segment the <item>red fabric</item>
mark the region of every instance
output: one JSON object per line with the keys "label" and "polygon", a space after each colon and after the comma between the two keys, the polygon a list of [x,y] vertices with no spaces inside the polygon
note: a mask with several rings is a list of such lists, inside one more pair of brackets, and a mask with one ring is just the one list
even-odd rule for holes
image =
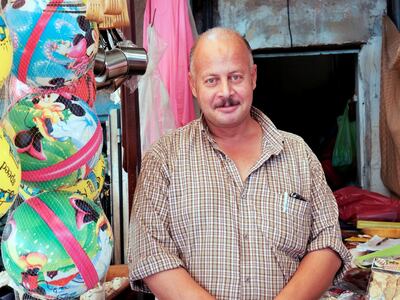
{"label": "red fabric", "polygon": [[387,197],[378,193],[372,192],[353,186],[349,186],[333,192],[339,208],[339,218],[344,221],[349,221],[353,222],[359,220],[390,221],[400,221],[400,201],[398,200]]}
{"label": "red fabric", "polygon": [[344,186],[344,182],[343,178],[344,177],[339,175],[332,165],[332,161],[330,159],[326,159],[321,161],[321,164],[327,180],[328,184],[331,188],[331,189],[335,190],[339,188]]}

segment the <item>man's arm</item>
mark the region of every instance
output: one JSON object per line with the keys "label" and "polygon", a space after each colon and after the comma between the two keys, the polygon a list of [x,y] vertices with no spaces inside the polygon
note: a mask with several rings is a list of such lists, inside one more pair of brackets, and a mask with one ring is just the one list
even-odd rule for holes
{"label": "man's arm", "polygon": [[293,299],[300,300],[304,299],[306,300],[319,299],[323,293],[327,290],[332,283],[334,277],[341,266],[342,262],[338,255],[333,250],[326,248],[327,249],[318,250],[310,252],[303,258],[297,270],[291,279],[275,299],[276,300],[286,300]]}
{"label": "man's arm", "polygon": [[177,300],[181,299],[202,300],[214,300],[216,299],[212,296],[195,281],[187,272],[184,268],[176,268],[157,273],[147,277],[143,279],[147,285],[156,297],[160,300]]}

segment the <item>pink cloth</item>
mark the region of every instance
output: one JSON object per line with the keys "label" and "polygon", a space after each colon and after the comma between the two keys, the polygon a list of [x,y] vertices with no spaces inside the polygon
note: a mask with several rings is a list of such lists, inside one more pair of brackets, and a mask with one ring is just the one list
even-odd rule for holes
{"label": "pink cloth", "polygon": [[160,0],[147,0],[144,16],[143,39],[143,47],[147,50],[148,44],[147,27],[149,27],[154,19],[153,27],[162,41],[168,45],[158,65],[159,73],[169,95],[171,108],[174,114],[176,127],[183,126],[195,118],[195,113],[192,96],[188,81],[189,59],[190,50],[193,44],[193,36],[188,13],[188,0],[176,0],[172,1]]}

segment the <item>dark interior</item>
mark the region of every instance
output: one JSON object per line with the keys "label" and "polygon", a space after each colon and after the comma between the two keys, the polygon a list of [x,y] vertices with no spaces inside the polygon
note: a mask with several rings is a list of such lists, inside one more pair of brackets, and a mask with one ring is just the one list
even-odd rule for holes
{"label": "dark interior", "polygon": [[[258,70],[257,85],[254,96],[254,106],[262,110],[276,125],[280,129],[300,135],[308,144],[321,161],[331,156],[337,133],[337,117],[342,114],[348,100],[352,98],[355,93],[355,86],[357,59],[357,53],[347,53],[343,54],[311,55],[273,56],[254,55]],[[346,182],[355,181],[356,171],[351,174],[341,174]],[[350,107],[350,117],[355,120],[354,103]],[[333,190],[346,183],[332,186]]]}

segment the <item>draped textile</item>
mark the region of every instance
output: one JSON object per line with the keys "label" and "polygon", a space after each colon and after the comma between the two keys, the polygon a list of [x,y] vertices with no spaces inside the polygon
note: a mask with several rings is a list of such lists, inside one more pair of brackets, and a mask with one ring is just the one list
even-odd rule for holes
{"label": "draped textile", "polygon": [[175,119],[169,104],[169,98],[168,93],[160,77],[157,66],[161,57],[168,46],[159,39],[153,27],[149,26],[147,30],[148,44],[148,63],[146,71],[138,83],[139,97],[140,132],[141,146],[141,150],[142,156],[155,141],[165,133],[175,128]]}
{"label": "draped textile", "polygon": [[146,50],[149,50],[147,28],[152,25],[158,36],[167,46],[164,53],[157,66],[161,78],[168,92],[170,100],[170,105],[175,117],[175,123],[176,127],[182,126],[196,118],[195,113],[192,96],[188,80],[189,58],[190,50],[193,44],[193,35],[188,12],[188,0],[176,0],[172,1],[158,0],[147,0],[144,16],[143,39],[143,45]]}

